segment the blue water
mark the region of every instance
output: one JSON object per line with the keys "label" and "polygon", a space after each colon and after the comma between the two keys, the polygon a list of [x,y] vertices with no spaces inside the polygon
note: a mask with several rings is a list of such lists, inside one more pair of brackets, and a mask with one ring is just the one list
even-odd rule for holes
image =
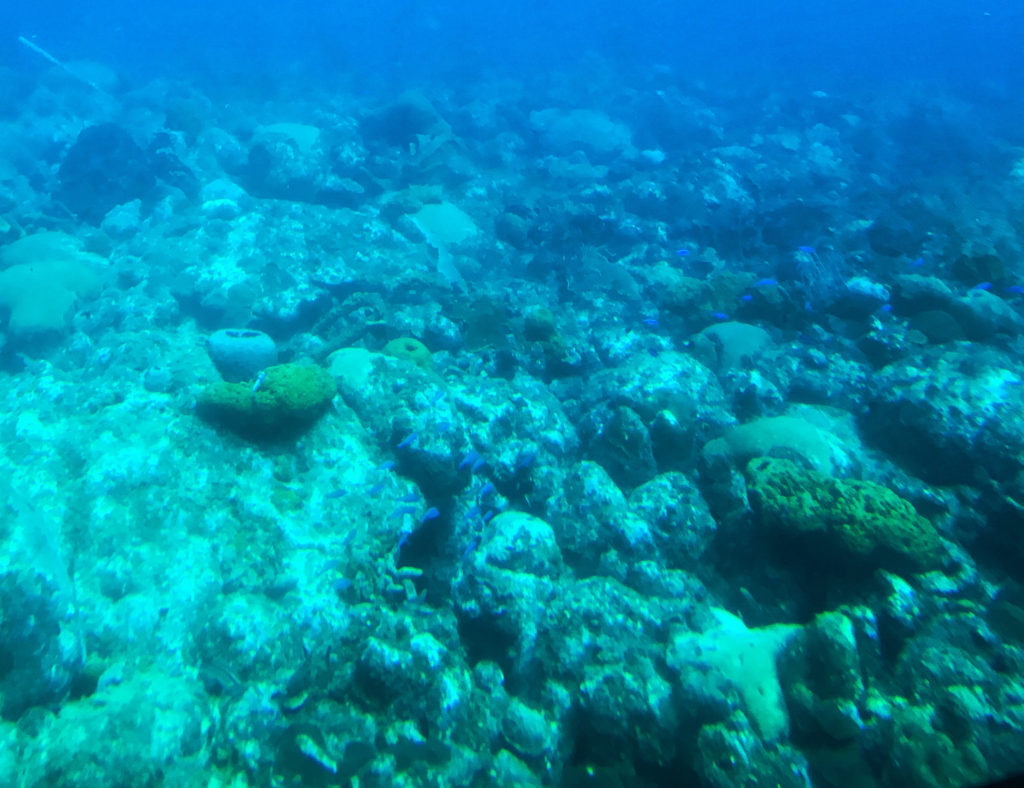
{"label": "blue water", "polygon": [[0,20],[0,786],[64,786],[982,786],[1024,770],[1024,48],[1024,10],[1015,2],[520,2],[4,3]]}
{"label": "blue water", "polygon": [[[907,78],[939,79],[957,84],[994,83],[1009,89],[1019,84],[1022,65],[1019,38],[1024,19],[1018,5],[1008,0],[980,4],[964,2],[841,3],[783,2],[765,5],[736,2],[709,4],[661,2],[566,4],[527,2],[512,5],[477,3],[269,3],[247,4],[188,2],[150,6],[142,13],[134,3],[44,3],[34,7],[6,7],[2,13],[3,29],[42,40],[66,58],[99,60],[137,74],[198,77],[225,70],[238,78],[296,67],[326,76],[329,69],[342,68],[364,74],[399,72],[407,78],[442,73],[461,80],[483,68],[525,77],[568,65],[591,53],[611,60],[629,71],[665,64],[687,76],[705,79],[745,75],[767,80],[839,79],[879,84]],[[3,64],[30,69],[30,59],[9,36],[0,49]]]}

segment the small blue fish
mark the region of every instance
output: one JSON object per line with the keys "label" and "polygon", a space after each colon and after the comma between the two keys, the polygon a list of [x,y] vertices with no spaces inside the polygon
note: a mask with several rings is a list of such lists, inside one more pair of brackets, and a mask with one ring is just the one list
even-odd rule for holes
{"label": "small blue fish", "polygon": [[389,516],[389,519],[394,519],[408,515],[414,515],[417,510],[415,506],[405,506],[396,508]]}
{"label": "small blue fish", "polygon": [[467,510],[465,517],[465,519],[472,519],[480,515],[481,511],[478,505],[474,505]]}
{"label": "small blue fish", "polygon": [[537,451],[528,451],[521,454],[518,458],[514,467],[517,470],[525,469],[532,465],[537,458]]}
{"label": "small blue fish", "polygon": [[723,312],[717,311],[711,313],[711,316],[717,320],[724,321],[729,320],[729,316]]}
{"label": "small blue fish", "polygon": [[911,262],[910,265],[913,267],[920,267],[925,263],[925,259],[923,257],[919,257]]}
{"label": "small blue fish", "polygon": [[266,371],[260,371],[257,377],[251,390],[251,395],[255,395],[260,389],[265,380],[266,375]]}
{"label": "small blue fish", "polygon": [[386,483],[382,481],[375,484],[368,490],[369,495],[373,496],[378,494],[384,490]]}
{"label": "small blue fish", "polygon": [[421,520],[424,523],[434,519],[438,517],[440,513],[436,507],[430,507],[424,514]]}
{"label": "small blue fish", "polygon": [[481,456],[472,464],[471,469],[471,473],[475,473],[485,466],[488,463]]}
{"label": "small blue fish", "polygon": [[465,549],[462,554],[461,560],[464,561],[475,551],[478,546],[480,542],[480,537],[474,537],[467,545]]}
{"label": "small blue fish", "polygon": [[878,310],[883,313],[888,313],[892,312],[893,308],[894,307],[890,304],[886,303]]}
{"label": "small blue fish", "polygon": [[335,499],[343,497],[347,494],[347,490],[339,488],[326,494],[325,497],[327,499]]}
{"label": "small blue fish", "polygon": [[796,247],[799,252],[811,255],[816,255],[816,249],[811,246],[804,245]]}
{"label": "small blue fish", "polygon": [[1005,291],[1012,294],[1019,295],[1024,294],[1024,285],[1012,285],[1007,287]]}
{"label": "small blue fish", "polygon": [[464,457],[460,463],[457,470],[461,470],[474,464],[479,459],[480,455],[474,450],[470,450]]}
{"label": "small blue fish", "polygon": [[452,423],[448,420],[441,420],[436,426],[436,431],[439,433],[446,433],[452,429]]}
{"label": "small blue fish", "polygon": [[409,448],[415,444],[419,437],[416,432],[411,433],[396,446],[399,449]]}
{"label": "small blue fish", "polygon": [[488,522],[495,516],[496,512],[493,510],[488,510],[483,516],[484,523]]}
{"label": "small blue fish", "polygon": [[410,492],[405,495],[400,497],[398,500],[402,502],[408,503],[412,503],[418,501],[420,497],[417,492]]}
{"label": "small blue fish", "polygon": [[405,545],[411,533],[410,531],[403,531],[398,541],[397,546],[399,550]]}
{"label": "small blue fish", "polygon": [[349,589],[352,585],[352,581],[346,578],[340,578],[332,582],[331,586],[333,590],[340,593]]}
{"label": "small blue fish", "polygon": [[763,278],[755,282],[753,286],[754,288],[769,287],[773,287],[778,285],[778,281],[773,278]]}
{"label": "small blue fish", "polygon": [[747,293],[740,296],[740,300],[745,302],[749,302],[753,300],[753,296],[751,294]]}
{"label": "small blue fish", "polygon": [[690,251],[684,247],[679,249],[675,250],[675,255],[681,257],[685,257],[689,255]]}
{"label": "small blue fish", "polygon": [[987,291],[991,289],[992,286],[990,282],[985,281],[975,285],[971,290],[983,290]]}
{"label": "small blue fish", "polygon": [[657,319],[653,317],[645,317],[642,321],[644,325],[651,327],[657,327],[659,324]]}
{"label": "small blue fish", "polygon": [[396,464],[394,460],[386,460],[376,467],[377,470],[389,471],[395,468]]}
{"label": "small blue fish", "polygon": [[480,490],[478,494],[478,498],[482,498],[490,494],[494,493],[496,489],[493,483],[487,482]]}

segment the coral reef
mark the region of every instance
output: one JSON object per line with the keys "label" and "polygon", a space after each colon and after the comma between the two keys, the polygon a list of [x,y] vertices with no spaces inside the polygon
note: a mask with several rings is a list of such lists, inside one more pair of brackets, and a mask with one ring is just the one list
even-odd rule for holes
{"label": "coral reef", "polygon": [[[605,11],[631,17],[611,31],[592,13],[585,26],[546,26],[544,41],[473,37],[477,15],[494,15],[488,3],[453,21],[449,5],[319,4],[314,15],[268,9],[239,21],[217,13],[183,35],[155,26],[180,52],[148,69],[141,44],[116,70],[41,58],[8,64],[0,81],[0,786],[867,786],[979,785],[1024,768],[1024,146],[1011,99],[1021,93],[991,82],[864,81],[824,68],[797,79],[737,50],[708,59],[707,16],[728,13],[657,3],[660,45],[632,51],[645,4]],[[813,56],[818,40],[802,34],[818,18],[787,20],[786,68]],[[968,62],[960,51],[973,26],[958,27],[957,57],[903,59],[924,70]],[[247,57],[229,61],[217,25],[232,24]],[[114,31],[126,40],[158,7],[141,8]],[[381,38],[401,36],[400,57],[373,60]],[[253,36],[266,12],[282,24],[272,37]],[[996,8],[977,29],[1012,25]],[[335,12],[344,36],[318,29]],[[830,66],[844,60],[824,37]]]}

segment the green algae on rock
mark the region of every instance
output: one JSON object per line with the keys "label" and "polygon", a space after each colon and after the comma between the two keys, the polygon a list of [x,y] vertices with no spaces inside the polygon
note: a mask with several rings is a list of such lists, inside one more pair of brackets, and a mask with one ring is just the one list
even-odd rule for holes
{"label": "green algae on rock", "polygon": [[751,504],[765,525],[795,537],[820,538],[834,550],[834,556],[862,562],[885,569],[919,571],[938,567],[945,552],[940,537],[930,522],[915,511],[912,505],[887,488],[870,481],[834,478],[812,470],[805,470],[790,460],[762,457],[749,462],[745,471]]}
{"label": "green algae on rock", "polygon": [[311,426],[323,412],[336,394],[336,385],[332,375],[318,365],[289,363],[268,367],[254,382],[232,383],[222,381],[212,384],[202,391],[197,402],[198,413],[209,422],[229,429],[248,438],[261,439],[293,436]]}

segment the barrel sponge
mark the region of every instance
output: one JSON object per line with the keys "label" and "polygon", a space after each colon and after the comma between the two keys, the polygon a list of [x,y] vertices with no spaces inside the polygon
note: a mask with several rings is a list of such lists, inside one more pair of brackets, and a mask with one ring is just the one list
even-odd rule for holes
{"label": "barrel sponge", "polygon": [[420,341],[414,338],[403,337],[392,340],[386,344],[382,350],[384,354],[410,362],[425,370],[433,370],[433,358],[428,348]]}
{"label": "barrel sponge", "polygon": [[273,339],[263,332],[247,329],[223,329],[212,334],[207,341],[208,354],[224,379],[230,382],[239,382],[255,379],[258,373],[277,362],[277,349]]}
{"label": "barrel sponge", "polygon": [[225,427],[246,437],[256,439],[283,438],[291,437],[311,426],[324,412],[336,393],[336,385],[333,376],[323,368],[310,364],[291,363],[268,367],[256,383],[236,383],[220,381],[209,386],[200,393],[197,403],[198,414],[213,424]]}

